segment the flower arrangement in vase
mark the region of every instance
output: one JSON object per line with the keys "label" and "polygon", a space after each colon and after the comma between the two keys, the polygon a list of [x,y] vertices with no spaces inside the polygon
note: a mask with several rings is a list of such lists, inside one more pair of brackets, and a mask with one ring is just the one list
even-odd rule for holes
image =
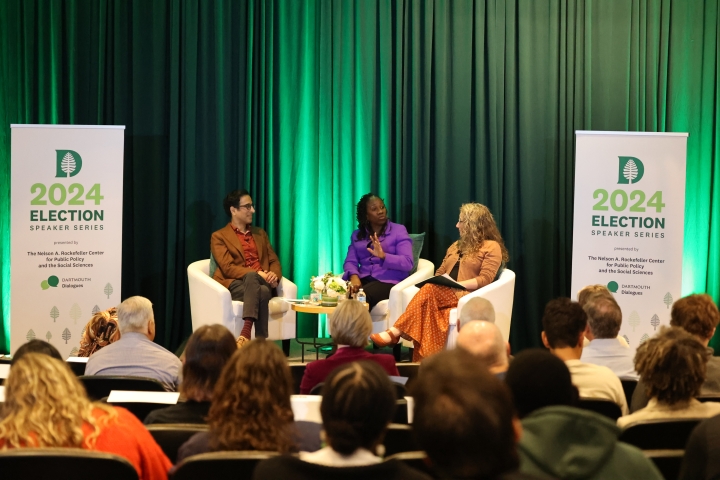
{"label": "flower arrangement in vase", "polygon": [[347,285],[340,275],[336,275],[331,272],[323,274],[311,278],[310,286],[312,290],[322,295],[322,305],[327,306],[336,306],[339,299],[345,299],[347,295]]}

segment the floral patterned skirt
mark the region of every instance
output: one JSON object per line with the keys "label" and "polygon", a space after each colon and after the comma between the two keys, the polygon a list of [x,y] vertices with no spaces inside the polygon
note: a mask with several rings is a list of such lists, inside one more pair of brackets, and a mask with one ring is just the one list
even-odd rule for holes
{"label": "floral patterned skirt", "polygon": [[448,335],[450,310],[458,306],[458,299],[454,290],[448,287],[431,284],[425,284],[412,299],[407,308],[394,325],[398,329],[414,344],[413,361],[417,362],[444,349]]}

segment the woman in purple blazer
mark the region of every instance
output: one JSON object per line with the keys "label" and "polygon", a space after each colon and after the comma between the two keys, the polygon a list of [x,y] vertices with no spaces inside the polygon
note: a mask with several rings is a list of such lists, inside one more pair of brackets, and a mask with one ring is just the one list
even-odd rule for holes
{"label": "woman in purple blazer", "polygon": [[358,229],[353,232],[344,265],[344,279],[351,282],[351,291],[356,292],[362,287],[366,295],[370,311],[379,302],[389,298],[389,293],[393,286],[407,277],[413,266],[412,242],[404,226],[389,221],[384,201],[373,193],[367,193],[361,198],[357,205],[357,213]]}
{"label": "woman in purple blazer", "polygon": [[325,381],[326,377],[339,366],[344,364],[362,360],[367,360],[377,363],[389,376],[399,376],[394,357],[388,354],[373,354],[363,349],[368,343],[368,338],[372,330],[372,320],[366,308],[358,302],[353,300],[346,300],[341,303],[330,316],[328,327],[334,343],[338,346],[336,353],[326,359],[314,361],[307,364],[300,386],[300,394],[308,394],[314,386]]}

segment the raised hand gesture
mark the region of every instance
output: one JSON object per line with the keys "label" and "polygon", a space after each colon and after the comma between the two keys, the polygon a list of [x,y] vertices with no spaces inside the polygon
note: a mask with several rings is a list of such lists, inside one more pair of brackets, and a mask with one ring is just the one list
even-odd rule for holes
{"label": "raised hand gesture", "polygon": [[367,249],[370,254],[381,259],[385,259],[385,254],[381,244],[376,233],[372,235],[371,234],[370,239],[372,248],[368,247]]}

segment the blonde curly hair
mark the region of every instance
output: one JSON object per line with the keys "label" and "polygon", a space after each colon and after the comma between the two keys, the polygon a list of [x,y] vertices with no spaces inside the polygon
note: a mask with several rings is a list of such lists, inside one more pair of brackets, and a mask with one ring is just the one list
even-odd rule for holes
{"label": "blonde curly hair", "polygon": [[[3,443],[1,449],[31,447],[56,447],[93,448],[102,428],[108,421],[117,417],[117,413],[111,406],[90,402],[81,383],[64,362],[39,353],[28,353],[13,364],[5,384],[6,399],[0,410],[0,439]],[[82,427],[86,424],[91,427],[91,434],[85,438]],[[105,412],[99,419],[92,413],[96,408]]]}
{"label": "blonde curly hair", "polygon": [[481,248],[486,240],[491,240],[497,242],[501,249],[503,262],[507,263],[509,260],[509,255],[491,212],[486,206],[476,203],[469,203],[461,205],[460,210],[459,221],[465,226],[461,231],[460,239],[458,242],[458,249],[464,253],[475,253]]}

